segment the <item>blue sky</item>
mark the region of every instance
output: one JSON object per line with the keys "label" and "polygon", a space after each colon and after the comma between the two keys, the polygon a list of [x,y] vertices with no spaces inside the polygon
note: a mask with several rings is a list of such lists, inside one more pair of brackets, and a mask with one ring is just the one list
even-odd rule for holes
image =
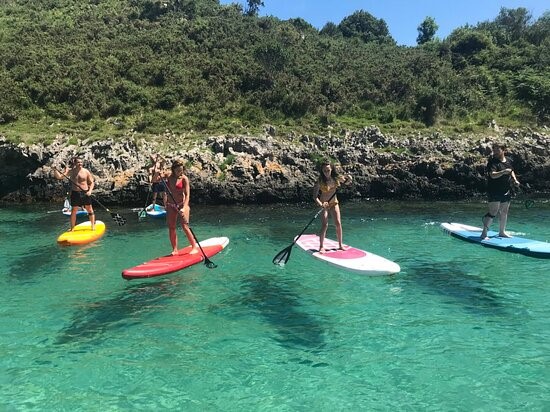
{"label": "blue sky", "polygon": [[[386,20],[390,33],[399,45],[416,46],[417,28],[426,16],[433,17],[439,26],[436,36],[440,38],[445,38],[455,29],[466,24],[474,25],[480,22],[494,19],[502,7],[511,8],[523,7],[530,11],[534,19],[538,18],[546,11],[550,11],[550,0],[525,0],[521,1],[507,0],[263,0],[265,6],[260,8],[260,16],[272,15],[283,20],[300,17],[320,30],[329,21],[338,24],[345,17],[358,10],[365,10],[377,18]],[[220,4],[239,3],[245,5],[247,1],[241,0],[220,0]]]}

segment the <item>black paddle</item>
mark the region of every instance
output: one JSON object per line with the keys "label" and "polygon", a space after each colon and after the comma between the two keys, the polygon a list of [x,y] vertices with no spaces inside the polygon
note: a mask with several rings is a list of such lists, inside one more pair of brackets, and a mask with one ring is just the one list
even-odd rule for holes
{"label": "black paddle", "polygon": [[[512,187],[512,191],[515,195],[520,194],[524,195],[528,193],[526,192],[531,189],[530,185],[528,183],[526,184]],[[532,199],[525,199],[524,201],[524,205],[526,209],[530,209],[531,208],[535,205],[535,201]]]}
{"label": "black paddle", "polygon": [[[112,218],[117,225],[122,226],[126,223],[126,219],[124,217],[117,213],[112,212],[95,197],[92,195],[89,196],[94,200],[111,215]],[[81,191],[85,192],[83,188],[75,182],[69,177],[64,173],[58,170],[58,169],[54,167],[52,168],[69,180],[72,184],[81,189]]]}
{"label": "black paddle", "polygon": [[[189,229],[202,254],[204,258],[204,263],[207,268],[212,269],[217,267],[217,265],[209,259],[202,248],[202,247],[195,234],[189,225],[187,221],[188,230]],[[181,208],[177,207],[177,203],[171,191],[168,186],[168,182],[165,181],[163,177],[161,177],[161,181],[162,181],[165,187],[165,189],[170,196],[172,200],[176,206],[179,214]]]}
{"label": "black paddle", "polygon": [[146,211],[146,209],[148,205],[150,195],[152,192],[152,188],[150,183],[149,186],[149,187],[145,205],[143,209],[141,209],[138,213],[138,218],[144,218],[147,216]]}
{"label": "black paddle", "polygon": [[[323,208],[318,211],[304,228],[299,235],[295,237],[292,243],[287,247],[279,252],[272,260],[273,264],[278,265],[285,265],[288,261],[290,257],[293,246],[300,237],[307,229],[311,224],[318,216],[322,212],[326,209]],[[327,201],[328,202],[336,195],[336,191]]]}
{"label": "black paddle", "polygon": [[[524,201],[524,205],[526,209],[530,209],[531,208],[535,205],[535,201],[532,199],[527,199]],[[526,189],[529,190],[532,188],[530,186],[527,182],[525,185],[521,185],[519,186],[521,190],[522,190],[524,194],[526,193]]]}

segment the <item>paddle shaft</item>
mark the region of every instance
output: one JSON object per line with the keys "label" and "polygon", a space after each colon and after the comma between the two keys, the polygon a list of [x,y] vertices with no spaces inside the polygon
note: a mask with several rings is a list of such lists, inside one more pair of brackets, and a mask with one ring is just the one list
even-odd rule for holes
{"label": "paddle shaft", "polygon": [[[202,247],[195,234],[189,225],[189,222],[184,222],[193,236],[205,260],[205,264],[210,268],[216,267],[216,266],[207,256],[202,248]],[[168,186],[168,182],[161,176],[161,180],[163,183],[167,192],[176,206],[178,211],[179,213],[181,209],[177,206],[178,204]]]}

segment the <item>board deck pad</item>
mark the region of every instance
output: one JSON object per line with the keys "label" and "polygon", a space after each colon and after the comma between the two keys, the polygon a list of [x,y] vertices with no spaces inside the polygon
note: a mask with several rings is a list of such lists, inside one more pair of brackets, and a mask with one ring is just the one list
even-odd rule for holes
{"label": "board deck pad", "polygon": [[388,275],[400,272],[400,268],[398,264],[392,261],[378,255],[353,247],[345,245],[345,250],[340,250],[337,242],[331,239],[325,238],[324,245],[326,252],[321,254],[319,251],[319,239],[318,235],[312,234],[303,234],[295,242],[300,248],[316,258],[339,267],[371,276]]}
{"label": "board deck pad", "polygon": [[97,240],[102,237],[106,230],[106,225],[101,220],[96,220],[94,229],[92,232],[90,221],[83,222],[75,226],[72,231],[67,231],[61,234],[57,239],[58,244],[65,246],[83,245]]}
{"label": "board deck pad", "polygon": [[[122,277],[128,280],[160,276],[175,272],[204,261],[204,257],[200,251],[195,254],[188,254],[191,250],[191,245],[179,250],[177,255],[168,255],[156,258],[131,268],[126,269],[122,271]],[[205,254],[209,258],[220,252],[228,245],[229,241],[228,237],[217,237],[201,241],[200,244]]]}
{"label": "board deck pad", "polygon": [[441,228],[455,238],[474,243],[487,247],[538,258],[550,258],[550,243],[514,236],[510,238],[500,237],[497,232],[491,231],[488,232],[488,239],[481,239],[482,228],[458,223],[441,223]]}

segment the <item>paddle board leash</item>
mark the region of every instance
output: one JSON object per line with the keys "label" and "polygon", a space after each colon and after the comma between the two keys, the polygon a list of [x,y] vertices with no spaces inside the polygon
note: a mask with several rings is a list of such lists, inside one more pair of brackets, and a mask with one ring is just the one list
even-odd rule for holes
{"label": "paddle board leash", "polygon": [[[208,258],[203,249],[195,234],[189,225],[189,223],[184,220],[184,224],[186,224],[194,239],[198,246],[204,258],[204,265],[210,269],[216,268],[218,266]],[[176,206],[179,214],[181,210],[177,205],[178,205],[171,191],[168,186],[168,182],[161,176],[161,180],[165,187],[165,189],[169,195]],[[183,219],[181,215],[179,216]]]}
{"label": "paddle board leash", "polygon": [[[299,235],[295,237],[292,243],[287,247],[279,252],[272,260],[273,264],[282,266],[286,264],[290,258],[291,252],[293,247],[296,242],[307,229],[311,224],[319,215],[319,214],[325,210],[324,208],[321,208],[313,217],[300,233]],[[329,203],[336,194],[336,190],[330,197],[327,201]]]}
{"label": "paddle board leash", "polygon": [[[126,223],[126,219],[124,217],[117,213],[112,212],[104,205],[95,197],[95,196],[91,195],[89,196],[94,200],[104,209],[110,214],[113,220],[117,225],[122,226]],[[80,188],[81,191],[85,192],[83,188],[64,173],[59,170],[55,167],[51,167],[67,179],[74,185],[79,188]]]}

